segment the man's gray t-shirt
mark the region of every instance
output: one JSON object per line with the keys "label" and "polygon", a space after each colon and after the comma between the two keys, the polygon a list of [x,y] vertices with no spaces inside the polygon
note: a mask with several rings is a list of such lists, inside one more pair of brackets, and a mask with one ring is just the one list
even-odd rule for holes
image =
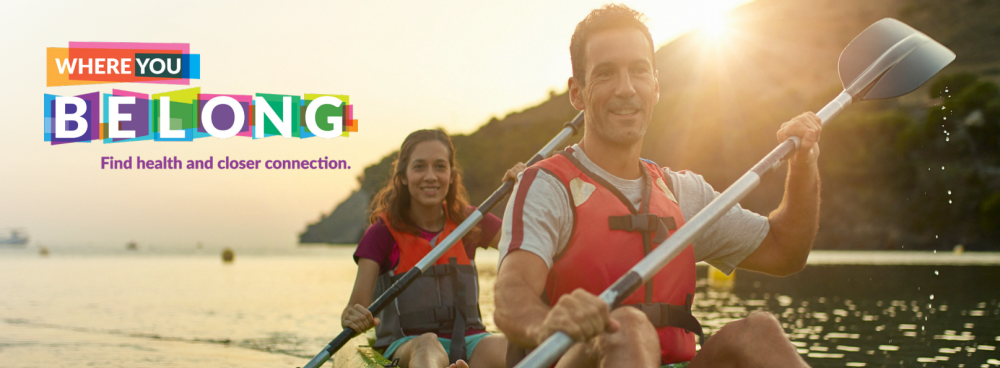
{"label": "man's gray t-shirt", "polygon": [[[527,178],[522,173],[507,205],[502,224],[499,248],[501,261],[511,250],[511,243],[516,234],[518,241],[514,248],[535,253],[551,268],[556,256],[566,248],[571,237],[574,218],[571,201],[585,200],[580,193],[567,193],[567,187],[556,177],[542,170],[538,170]],[[768,218],[744,209],[737,204],[692,243],[696,261],[705,261],[726,273],[731,273],[737,265],[757,248],[769,230]],[[667,196],[678,200],[685,222],[719,195],[701,176],[687,171],[675,172],[663,167],[662,171],[671,179],[672,189],[657,183]],[[621,191],[638,209],[645,183],[643,178],[629,180],[615,177],[592,162],[578,145],[573,145],[572,154],[588,170],[601,177]],[[515,213],[521,217],[515,221]]]}

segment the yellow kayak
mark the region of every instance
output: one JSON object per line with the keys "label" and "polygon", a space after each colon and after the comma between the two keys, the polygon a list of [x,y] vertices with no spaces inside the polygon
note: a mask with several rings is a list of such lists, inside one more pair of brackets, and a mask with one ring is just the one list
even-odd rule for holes
{"label": "yellow kayak", "polygon": [[392,363],[384,357],[377,351],[371,347],[375,340],[374,328],[365,333],[357,336],[347,342],[331,359],[335,368],[363,367],[365,368],[382,367]]}

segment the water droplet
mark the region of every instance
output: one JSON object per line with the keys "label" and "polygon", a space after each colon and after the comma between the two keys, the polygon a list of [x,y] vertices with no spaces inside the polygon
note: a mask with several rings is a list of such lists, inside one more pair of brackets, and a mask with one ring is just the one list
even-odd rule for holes
{"label": "water droplet", "polygon": [[949,204],[952,204],[952,200],[949,200]]}
{"label": "water droplet", "polygon": [[947,117],[943,117],[943,120],[947,120]]}
{"label": "water droplet", "polygon": [[949,137],[946,137],[946,142],[951,140],[949,138]]}
{"label": "water droplet", "polygon": [[935,275],[939,275],[939,271],[937,270],[935,270],[934,273]]}
{"label": "water droplet", "polygon": [[953,192],[949,190],[947,191],[948,195],[951,195],[952,193]]}
{"label": "water droplet", "polygon": [[949,92],[948,88],[947,86],[944,90],[945,93]]}
{"label": "water droplet", "polygon": [[941,170],[945,170],[945,166],[943,166],[942,165]]}
{"label": "water droplet", "polygon": [[941,110],[945,110],[945,106],[942,106]]}
{"label": "water droplet", "polygon": [[937,235],[935,235],[936,240],[939,236]]}
{"label": "water droplet", "polygon": [[932,293],[929,297],[930,300],[933,300],[934,299],[934,295]]}

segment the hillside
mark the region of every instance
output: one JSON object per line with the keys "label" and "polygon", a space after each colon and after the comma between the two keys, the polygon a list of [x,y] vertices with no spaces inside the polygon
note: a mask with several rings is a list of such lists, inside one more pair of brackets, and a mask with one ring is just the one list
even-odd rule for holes
{"label": "hillside", "polygon": [[[824,182],[822,216],[817,248],[886,249],[948,249],[960,243],[972,248],[996,247],[1000,225],[1000,175],[1000,97],[995,84],[1000,77],[1000,31],[1000,3],[985,1],[821,1],[759,0],[731,12],[728,35],[714,40],[694,31],[660,48],[655,55],[662,94],[645,140],[643,156],[674,169],[688,169],[701,174],[718,190],[723,190],[777,144],[774,135],[780,124],[801,111],[816,111],[841,90],[836,66],[840,51],[867,26],[884,17],[896,17],[950,47],[959,58],[923,88],[899,99],[860,103],[835,120],[824,132],[820,168]],[[494,190],[505,169],[529,157],[576,114],[562,93],[537,106],[489,122],[473,134],[453,137],[473,203],[479,203]],[[742,204],[764,215],[778,206],[783,187],[784,169],[768,177]],[[366,169],[359,192],[372,193],[386,181],[392,156]],[[350,233],[328,219],[302,233],[303,242],[321,240],[320,231],[336,234]]]}

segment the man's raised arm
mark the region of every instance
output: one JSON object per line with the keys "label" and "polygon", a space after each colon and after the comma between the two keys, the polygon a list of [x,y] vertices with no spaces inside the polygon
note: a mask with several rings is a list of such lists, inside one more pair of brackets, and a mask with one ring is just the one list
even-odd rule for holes
{"label": "man's raised arm", "polygon": [[819,118],[814,113],[804,113],[783,124],[777,135],[780,142],[792,136],[797,136],[801,138],[800,148],[788,162],[789,168],[783,200],[777,209],[769,215],[770,230],[758,248],[738,265],[742,268],[782,276],[790,275],[803,269],[818,230],[820,193],[820,179],[817,164],[819,153],[819,142],[822,126]]}

